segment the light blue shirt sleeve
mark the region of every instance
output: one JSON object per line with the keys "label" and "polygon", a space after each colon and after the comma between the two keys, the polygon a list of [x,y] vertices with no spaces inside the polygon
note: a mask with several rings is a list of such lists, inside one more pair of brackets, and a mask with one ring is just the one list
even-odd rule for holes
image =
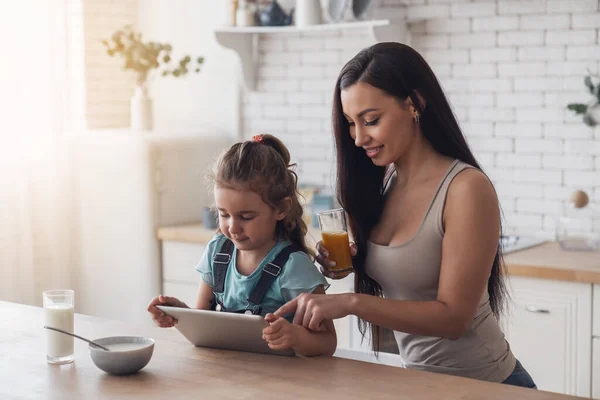
{"label": "light blue shirt sleeve", "polygon": [[215,252],[221,247],[223,242],[224,242],[225,236],[220,234],[213,237],[209,243],[208,243],[200,261],[195,268],[201,275],[202,280],[206,283],[212,287],[214,286],[213,279],[212,261],[214,257]]}
{"label": "light blue shirt sleeve", "polygon": [[300,252],[293,252],[290,256],[279,279],[279,283],[281,290],[281,294],[286,302],[292,300],[302,293],[312,293],[318,286],[323,285],[325,290],[330,286],[325,278],[316,267],[306,253]]}

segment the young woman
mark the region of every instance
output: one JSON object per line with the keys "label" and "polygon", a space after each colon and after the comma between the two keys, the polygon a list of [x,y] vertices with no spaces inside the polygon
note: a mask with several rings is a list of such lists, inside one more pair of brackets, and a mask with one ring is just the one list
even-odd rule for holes
{"label": "young woman", "polygon": [[[380,43],[361,51],[343,67],[336,84],[333,107],[333,124],[338,163],[337,176],[339,201],[348,213],[351,231],[357,245],[352,247],[356,293],[322,296],[304,294],[283,306],[276,314],[282,315],[295,311],[294,322],[314,330],[322,329],[322,322],[354,314],[370,327],[375,352],[379,350],[379,326],[393,329],[405,367],[535,388],[534,382],[512,353],[498,323],[505,290],[502,275],[502,259],[499,239],[501,228],[498,199],[492,184],[480,168],[469,148],[437,79],[423,58],[413,48],[397,43]],[[319,262],[328,276],[327,250],[319,245]]]}

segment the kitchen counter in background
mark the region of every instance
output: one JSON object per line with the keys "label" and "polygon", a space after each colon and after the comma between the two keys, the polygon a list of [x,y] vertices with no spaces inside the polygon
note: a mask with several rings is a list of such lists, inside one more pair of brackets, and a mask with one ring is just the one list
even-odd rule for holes
{"label": "kitchen counter in background", "polygon": [[600,251],[587,251],[583,252],[562,250],[558,242],[547,242],[541,245],[505,255],[505,261],[510,275],[566,281],[589,283],[600,283]]}
{"label": "kitchen counter in background", "polygon": [[[566,281],[600,284],[600,251],[588,252],[563,251],[557,242],[548,242],[541,245],[504,255],[509,275]],[[159,227],[157,233],[159,240],[205,244],[214,236],[214,231],[206,229],[200,224]],[[316,239],[320,238],[320,233],[318,229],[309,227],[309,241],[314,243]]]}

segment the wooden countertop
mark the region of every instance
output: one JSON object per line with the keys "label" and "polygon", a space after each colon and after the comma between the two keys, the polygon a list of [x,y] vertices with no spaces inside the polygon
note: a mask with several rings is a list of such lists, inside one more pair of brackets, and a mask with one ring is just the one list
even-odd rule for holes
{"label": "wooden countertop", "polygon": [[193,223],[193,224],[159,227],[157,230],[157,236],[159,240],[166,241],[173,241],[206,244],[214,237],[216,230],[210,230],[205,228],[199,223]]}
{"label": "wooden countertop", "polygon": [[45,337],[42,308],[0,302],[0,355],[0,398],[55,399],[99,399],[108,398],[153,400],[167,398],[171,400],[196,398],[213,399],[325,399],[362,400],[371,398],[416,400],[425,399],[518,399],[525,400],[548,399],[570,399],[574,397],[450,376],[362,362],[333,357],[283,357],[194,347],[173,328],[169,329],[147,326],[138,326],[77,314],[75,318],[75,332],[89,338],[122,335],[141,335],[154,338],[156,342],[153,357],[147,366],[138,374],[127,376],[111,376],[96,368],[89,356],[86,343],[75,339],[75,363],[59,366],[46,364],[45,355]]}
{"label": "wooden countertop", "polygon": [[538,246],[508,254],[504,257],[510,275],[522,276],[567,281],[600,284],[600,251],[587,251],[583,252],[573,251],[564,251],[557,242],[547,242]]}
{"label": "wooden countertop", "polygon": [[[557,242],[548,242],[544,244],[505,255],[505,259],[509,275],[568,281],[600,284],[600,251],[586,252],[563,251]],[[206,244],[214,235],[214,231],[203,228],[201,224],[184,225],[158,228],[157,235],[160,240],[169,241],[177,241]],[[320,238],[319,229],[309,227],[309,242],[315,243],[315,238]]]}

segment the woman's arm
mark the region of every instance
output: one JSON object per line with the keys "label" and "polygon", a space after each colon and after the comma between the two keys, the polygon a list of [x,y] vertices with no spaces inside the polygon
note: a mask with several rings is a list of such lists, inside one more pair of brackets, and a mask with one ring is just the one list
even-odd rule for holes
{"label": "woman's arm", "polygon": [[409,301],[385,299],[363,294],[346,294],[323,296],[302,295],[276,312],[281,315],[296,311],[294,322],[316,330],[325,319],[341,318],[349,314],[353,314],[371,323],[398,331],[422,335],[442,337],[454,340],[459,338],[470,325],[487,284],[499,240],[500,215],[496,193],[486,176],[478,171],[469,169],[458,175],[450,186],[447,196],[444,214],[445,233],[442,246],[442,260],[437,300],[433,301]]}
{"label": "woman's arm", "polygon": [[[295,351],[304,355],[333,355],[337,347],[337,337],[334,325],[332,320],[323,321],[323,330],[317,331],[312,331],[300,325],[292,325],[297,331],[297,341],[294,347]],[[323,286],[319,286],[312,292],[315,294],[326,295]]]}

